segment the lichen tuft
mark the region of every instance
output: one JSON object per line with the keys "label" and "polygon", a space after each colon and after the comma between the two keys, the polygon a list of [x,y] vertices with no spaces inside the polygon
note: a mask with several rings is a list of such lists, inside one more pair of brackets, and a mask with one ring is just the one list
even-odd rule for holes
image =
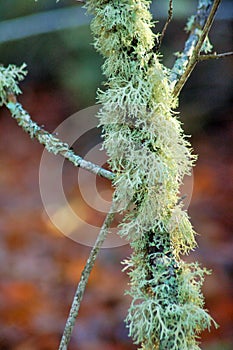
{"label": "lichen tuft", "polygon": [[196,247],[195,234],[187,214],[179,202],[179,188],[185,174],[189,175],[195,160],[188,138],[184,135],[181,124],[173,110],[176,103],[172,95],[172,85],[168,78],[168,70],[161,64],[159,56],[153,52],[155,35],[151,31],[153,24],[149,10],[150,1],[144,0],[89,0],[86,4],[87,9],[95,15],[91,26],[95,39],[95,48],[104,56],[103,72],[106,76],[105,91],[98,91],[98,102],[102,104],[98,117],[103,130],[104,142],[103,146],[108,154],[110,167],[117,174],[114,180],[115,192],[114,197],[122,211],[128,211],[119,227],[119,234],[129,240],[133,251],[131,257],[124,262],[130,278],[130,289],[128,293],[133,297],[126,321],[130,335],[136,344],[140,344],[142,350],[194,350],[199,349],[197,337],[202,330],[210,327],[212,319],[203,308],[203,298],[201,288],[205,271],[199,265],[184,263],[180,257]]}

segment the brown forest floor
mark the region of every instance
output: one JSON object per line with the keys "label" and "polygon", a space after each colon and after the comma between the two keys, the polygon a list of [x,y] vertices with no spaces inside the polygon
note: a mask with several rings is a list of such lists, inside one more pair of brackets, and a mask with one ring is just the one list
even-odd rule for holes
{"label": "brown forest floor", "polygon": [[[52,350],[57,349],[63,327],[82,268],[90,248],[78,244],[60,234],[52,225],[44,212],[40,196],[38,178],[38,169],[43,147],[28,137],[9,116],[6,110],[1,113],[0,144],[0,278],[0,350]],[[233,173],[231,158],[232,130],[229,123],[217,128],[213,128],[196,136],[193,142],[195,151],[200,156],[194,171],[194,189],[189,212],[196,230],[201,234],[198,238],[199,247],[191,258],[198,260],[213,271],[212,275],[207,277],[204,289],[206,304],[212,315],[220,325],[220,329],[202,335],[203,349],[230,349],[233,344],[233,287],[232,283],[233,271],[233,241],[231,232],[232,196],[231,182]],[[136,350],[128,336],[123,322],[130,299],[123,295],[127,285],[127,276],[121,272],[122,266],[120,262],[130,254],[130,248],[126,245],[119,248],[103,249],[91,277],[74,334],[70,350]],[[51,92],[41,89],[40,93],[26,92],[22,100],[39,124],[44,124],[51,131],[59,124],[69,108],[67,99],[58,92]]]}

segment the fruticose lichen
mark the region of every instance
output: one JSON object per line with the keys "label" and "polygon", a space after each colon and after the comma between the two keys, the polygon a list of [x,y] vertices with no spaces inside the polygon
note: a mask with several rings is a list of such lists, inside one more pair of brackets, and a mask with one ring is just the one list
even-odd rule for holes
{"label": "fruticose lichen", "polygon": [[150,0],[87,0],[86,8],[95,15],[91,25],[95,38],[94,47],[104,56],[103,72],[107,79],[105,84],[106,90],[98,92],[98,99],[102,106],[98,116],[103,130],[104,142],[103,146],[107,152],[111,169],[117,174],[114,181],[115,191],[115,198],[121,210],[128,212],[120,226],[119,234],[129,240],[134,252],[125,263],[130,277],[130,289],[128,293],[132,296],[132,302],[128,312],[127,321],[129,332],[135,343],[140,345],[143,350],[198,350],[197,335],[204,329],[210,327],[212,319],[203,308],[203,297],[201,291],[205,270],[201,269],[198,264],[188,264],[181,260],[181,255],[186,254],[196,246],[195,235],[187,214],[179,200],[179,188],[185,174],[189,174],[195,158],[192,154],[190,143],[184,135],[180,122],[172,110],[175,104],[172,94],[172,85],[168,78],[168,71],[160,62],[159,55],[153,51],[155,37],[151,29],[153,24],[149,10]]}
{"label": "fruticose lichen", "polygon": [[19,67],[18,67],[14,65],[9,65],[8,67],[4,67],[0,64],[0,106],[7,103],[7,93],[11,93],[17,95],[21,93],[21,91],[19,87],[18,86],[18,82],[24,79],[24,78],[27,73],[26,69],[26,64],[23,64]]}

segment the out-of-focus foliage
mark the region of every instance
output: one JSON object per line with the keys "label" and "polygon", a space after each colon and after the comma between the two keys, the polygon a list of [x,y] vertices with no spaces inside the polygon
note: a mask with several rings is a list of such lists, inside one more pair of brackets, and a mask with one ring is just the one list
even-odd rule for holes
{"label": "out-of-focus foliage", "polygon": [[1,61],[6,65],[10,62],[19,65],[23,62],[26,62],[29,72],[27,80],[35,79],[38,81],[52,80],[53,84],[62,86],[65,90],[67,88],[74,96],[78,97],[80,107],[95,103],[95,92],[102,79],[100,66],[102,61],[91,45],[91,35],[88,27],[81,27],[76,30],[71,30],[33,37],[14,42],[1,44]]}
{"label": "out-of-focus foliage", "polygon": [[0,8],[0,20],[4,20],[14,18],[31,14],[41,11],[45,11],[55,9],[66,7],[70,5],[74,5],[74,1],[72,0],[61,1],[57,3],[56,4],[56,0],[41,0],[37,1],[31,0],[23,0],[19,1],[13,0],[8,0],[6,1],[1,1]]}
{"label": "out-of-focus foliage", "polygon": [[224,343],[220,343],[218,344],[212,345],[205,348],[205,350],[232,350],[232,345],[230,344]]}
{"label": "out-of-focus foliage", "polygon": [[[76,100],[78,95],[78,106],[81,108],[91,104],[95,103],[96,90],[103,79],[101,72],[101,58],[95,51],[91,44],[92,40],[89,27],[83,26],[72,29],[46,34],[31,37],[24,39],[0,44],[1,62],[6,65],[12,63],[19,65],[23,62],[27,64],[29,73],[28,76],[28,81],[34,79],[38,81],[44,81],[48,80],[52,81],[54,85],[67,89]],[[0,16],[1,20],[18,17],[39,12],[58,8],[73,2],[71,1],[55,3],[55,1],[40,1],[35,3],[34,1],[9,1],[0,3]]]}
{"label": "out-of-focus foliage", "polygon": [[[10,63],[21,65],[24,61],[28,66],[29,73],[26,82],[35,79],[42,82],[48,80],[54,85],[67,90],[77,107],[82,108],[95,102],[95,89],[100,86],[103,79],[100,68],[102,61],[100,57],[95,51],[92,45],[93,40],[88,25],[76,28],[30,37],[29,38],[0,44],[1,62],[6,65]],[[220,108],[229,101],[230,86],[231,80],[227,73],[230,65],[230,60],[219,62],[203,62],[197,68],[181,97],[182,101],[181,107],[184,111],[183,115],[189,115],[189,120],[199,120],[195,127],[200,123],[205,123],[203,115],[199,110],[201,106],[205,114],[216,108]],[[171,67],[175,59],[173,53],[182,50],[186,35],[183,29],[187,18],[193,13],[195,7],[193,1],[174,1],[174,20],[167,30],[161,50],[164,56],[165,65]],[[0,21],[51,10],[55,10],[71,6],[80,5],[72,0],[62,1],[48,0],[31,1],[25,0],[18,1],[12,0],[0,2]],[[211,41],[214,45],[214,49],[220,52],[230,50],[232,39],[230,21],[217,20],[210,35]],[[152,10],[154,17],[160,21],[155,27],[155,31],[160,31],[165,21],[168,3],[166,2],[153,1]],[[224,17],[230,4],[229,0],[223,0],[220,8]],[[212,81],[212,85],[207,92],[209,96],[205,98],[202,90],[206,85],[207,81]],[[225,75],[223,86],[219,71]],[[202,85],[198,86],[197,82],[199,78]],[[184,101],[188,100],[188,104]]]}

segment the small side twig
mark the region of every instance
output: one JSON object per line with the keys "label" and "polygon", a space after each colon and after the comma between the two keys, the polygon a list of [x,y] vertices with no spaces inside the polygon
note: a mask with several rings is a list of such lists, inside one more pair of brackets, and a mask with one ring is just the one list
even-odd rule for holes
{"label": "small side twig", "polygon": [[172,19],[173,15],[173,0],[169,0],[169,4],[168,15],[166,22],[162,30],[161,34],[159,38],[159,42],[157,46],[157,50],[161,49],[160,48],[165,34],[168,26]]}
{"label": "small side twig", "polygon": [[107,235],[110,226],[114,218],[115,213],[114,212],[114,204],[112,204],[110,211],[107,215],[105,219],[104,223],[96,240],[95,244],[92,249],[89,256],[85,266],[82,272],[81,278],[76,291],[72,304],[70,311],[64,330],[62,338],[60,343],[59,350],[67,350],[70,342],[72,333],[75,325],[76,318],[77,318],[80,306],[85,290],[89,277],[94,265],[96,258],[101,247]]}
{"label": "small side twig", "polygon": [[40,143],[44,145],[48,152],[52,153],[56,155],[59,154],[72,163],[77,167],[79,167],[97,175],[104,177],[112,181],[115,175],[111,172],[89,161],[84,160],[83,158],[75,154],[74,152],[67,143],[63,142],[58,138],[51,134],[45,130],[32,120],[30,116],[27,111],[25,111],[20,103],[18,103],[15,95],[8,93],[8,102],[5,106],[10,110],[12,116],[23,129],[23,130],[29,134],[31,138],[36,138]]}
{"label": "small side twig", "polygon": [[201,61],[216,59],[225,58],[231,56],[233,56],[233,51],[229,52],[228,52],[217,54],[216,52],[212,54],[202,54],[198,56],[198,60]]}
{"label": "small side twig", "polygon": [[192,30],[187,40],[186,40],[184,49],[180,56],[176,61],[171,71],[170,79],[174,86],[173,93],[174,97],[177,97],[183,87],[198,61],[198,57],[204,42],[208,34],[213,22],[213,20],[221,0],[209,0],[207,1],[199,0],[197,12]]}

